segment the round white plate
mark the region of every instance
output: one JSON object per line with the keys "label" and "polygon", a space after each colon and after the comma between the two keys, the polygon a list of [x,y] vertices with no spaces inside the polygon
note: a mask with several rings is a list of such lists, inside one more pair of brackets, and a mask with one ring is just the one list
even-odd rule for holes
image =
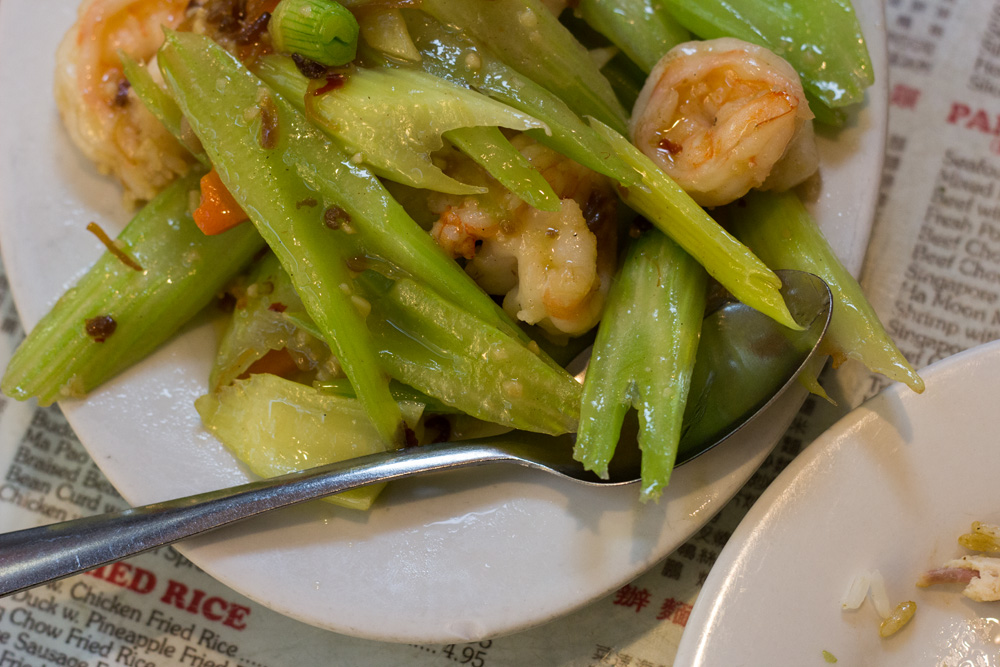
{"label": "round white plate", "polygon": [[[1000,416],[996,404],[1000,362],[1000,341],[956,355],[922,371],[928,389],[920,396],[897,384],[843,418],[787,467],[756,503],[723,550],[698,598],[677,654],[677,665],[823,665],[822,651],[829,651],[844,665],[900,666],[925,665],[996,667],[1000,661],[1000,603],[978,603],[961,596],[962,585],[914,586],[921,573],[970,552],[957,545],[958,536],[969,531],[972,521],[1000,524],[997,476],[1000,471]],[[841,611],[841,599],[859,572],[881,571],[892,606],[909,599],[918,607],[911,623],[889,639],[878,637],[880,619],[869,599],[856,611]]]}
{"label": "round white plate", "polygon": [[[394,485],[368,515],[319,504],[290,510],[182,545],[184,554],[216,578],[265,605],[299,619],[346,634],[400,642],[459,642],[513,632],[571,611],[633,579],[687,539],[729,500],[760,464],[789,423],[803,397],[790,396],[738,440],[680,468],[660,505],[639,505],[636,489],[588,489],[525,470],[483,470]],[[0,130],[0,232],[4,261],[23,322],[29,329],[103,249],[83,227],[95,219],[113,234],[127,221],[117,186],[94,171],[69,143],[61,127],[51,94],[53,55],[58,41],[75,16],[74,2],[39,4],[30,0],[2,0],[0,8]],[[129,502],[142,504],[241,483],[250,477],[224,448],[202,430],[191,402],[204,391],[216,337],[210,327],[189,330],[142,364],[97,391],[86,402],[66,401],[61,407],[96,462]],[[885,45],[880,4],[862,1],[858,8],[880,80],[854,124],[833,139],[821,138],[823,183],[814,211],[848,268],[859,270],[870,230],[885,138]]]}

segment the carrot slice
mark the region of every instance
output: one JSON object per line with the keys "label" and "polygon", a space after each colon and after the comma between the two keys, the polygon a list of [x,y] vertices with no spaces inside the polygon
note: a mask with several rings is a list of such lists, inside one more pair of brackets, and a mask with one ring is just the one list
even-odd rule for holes
{"label": "carrot slice", "polygon": [[205,235],[218,235],[249,219],[247,215],[242,209],[222,182],[216,171],[213,169],[200,179],[201,201],[199,206],[192,214],[195,222]]}

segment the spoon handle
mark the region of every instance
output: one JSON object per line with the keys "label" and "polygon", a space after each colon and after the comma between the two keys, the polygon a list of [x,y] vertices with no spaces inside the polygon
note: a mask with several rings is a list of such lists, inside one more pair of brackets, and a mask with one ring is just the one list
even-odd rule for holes
{"label": "spoon handle", "polygon": [[497,450],[485,441],[464,443],[442,443],[405,450],[379,453],[348,461],[339,462],[225,489],[203,493],[165,502],[7,533],[0,535],[0,597],[88,570],[273,510],[370,484],[436,471],[516,459]]}

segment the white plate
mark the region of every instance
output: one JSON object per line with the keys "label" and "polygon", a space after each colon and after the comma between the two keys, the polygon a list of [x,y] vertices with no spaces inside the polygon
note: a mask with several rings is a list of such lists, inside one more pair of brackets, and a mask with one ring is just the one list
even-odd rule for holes
{"label": "white plate", "polygon": [[[449,643],[514,632],[565,613],[618,587],[653,565],[701,527],[749,478],[788,425],[803,397],[791,396],[732,445],[718,449],[679,470],[660,505],[637,504],[635,489],[593,491],[528,471],[487,470],[393,485],[375,510],[363,516],[320,504],[289,511],[183,545],[182,551],[207,572],[255,600],[301,620],[342,633],[392,641]],[[99,174],[71,147],[61,128],[50,92],[55,46],[75,15],[74,1],[41,5],[31,0],[3,0],[0,8],[0,162],[0,231],[4,260],[22,319],[29,329],[103,249],[83,228],[93,219],[116,233],[126,222],[117,187]],[[191,402],[205,390],[215,334],[207,327],[189,331],[138,367],[96,392],[87,402],[66,401],[62,407],[89,452],[126,499],[136,505],[240,483],[249,477],[228,452],[201,429]],[[860,268],[873,214],[885,136],[885,46],[880,5],[857,3],[880,81],[854,125],[833,140],[823,140],[823,189],[815,211],[831,241],[852,271]]]}
{"label": "white plate", "polygon": [[[922,572],[969,553],[957,544],[958,536],[969,531],[972,520],[1000,525],[997,476],[1000,471],[1000,415],[996,403],[1000,363],[1000,341],[945,359],[922,372],[928,389],[920,396],[897,384],[846,416],[801,454],[763,494],[726,545],[699,596],[677,654],[677,665],[822,665],[821,651],[830,651],[845,666],[965,665],[1000,666],[1000,603],[976,603],[962,596],[960,584],[918,588],[914,584]],[[911,599],[918,604],[913,621],[895,636],[882,640],[878,634],[880,618],[869,600],[856,612],[841,611],[841,599],[857,573],[873,570],[882,572],[892,605]]]}

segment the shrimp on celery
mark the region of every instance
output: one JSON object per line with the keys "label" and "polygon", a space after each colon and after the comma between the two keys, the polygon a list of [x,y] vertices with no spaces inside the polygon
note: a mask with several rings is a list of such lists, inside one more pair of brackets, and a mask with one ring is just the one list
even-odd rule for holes
{"label": "shrimp on celery", "polygon": [[124,76],[118,54],[119,49],[142,63],[152,58],[163,41],[163,27],[175,28],[184,20],[189,0],[86,0],[80,5],[77,21],[62,40],[56,56],[55,97],[69,135],[82,152],[95,162],[99,172],[112,174],[121,181],[127,201],[149,200],[178,176],[187,172],[192,162],[189,153],[136,98]]}
{"label": "shrimp on celery", "polygon": [[753,188],[783,190],[798,184],[815,172],[818,166],[812,118],[798,74],[786,61],[764,48],[731,38],[682,43],[669,51],[652,70],[636,102],[629,127],[634,144],[663,169],[702,206],[711,207],[733,202]]}
{"label": "shrimp on celery", "polygon": [[466,182],[487,185],[489,194],[463,197],[433,193],[428,201],[432,212],[439,216],[430,233],[450,255],[467,259],[466,270],[489,294],[504,295],[503,308],[523,322],[539,325],[550,334],[563,337],[584,334],[599,321],[616,263],[616,197],[608,179],[519,134],[512,142],[549,183],[561,200],[557,211],[543,211],[530,206],[491,179],[469,160],[454,160],[449,172]]}

